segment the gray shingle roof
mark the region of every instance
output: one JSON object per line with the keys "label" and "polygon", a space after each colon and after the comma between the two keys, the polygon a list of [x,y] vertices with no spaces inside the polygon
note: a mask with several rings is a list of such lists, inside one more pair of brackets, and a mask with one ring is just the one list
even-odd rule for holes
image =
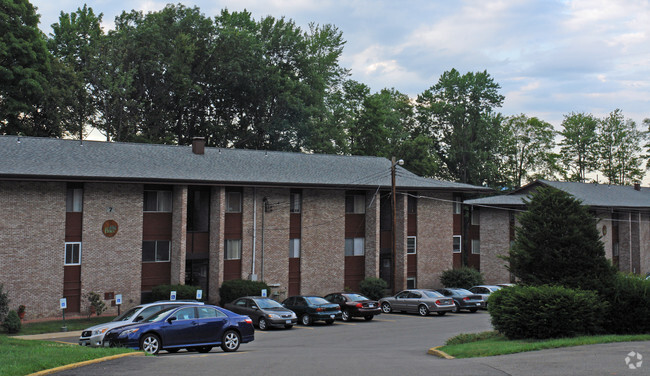
{"label": "gray shingle roof", "polygon": [[[195,184],[215,184],[350,187],[390,187],[390,162],[387,158],[246,150],[206,147],[203,155],[193,154],[191,146],[176,146],[152,144],[115,143],[30,137],[0,136],[0,178],[9,178],[49,180],[95,180],[118,181],[159,182]],[[398,166],[396,184],[401,189],[445,190],[449,191],[486,192],[487,188],[420,177]]]}
{"label": "gray shingle roof", "polygon": [[470,200],[465,202],[470,205],[519,206],[525,205],[522,200],[526,198],[531,190],[540,185],[551,186],[566,192],[581,200],[583,204],[592,207],[648,208],[650,208],[650,188],[646,187],[641,187],[639,191],[635,190],[633,186],[624,186],[601,184],[569,182],[559,182],[544,180],[538,180],[510,194]]}

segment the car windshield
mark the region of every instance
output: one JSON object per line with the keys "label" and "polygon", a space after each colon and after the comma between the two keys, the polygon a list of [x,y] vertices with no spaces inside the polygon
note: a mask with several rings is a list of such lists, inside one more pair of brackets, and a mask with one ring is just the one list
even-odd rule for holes
{"label": "car windshield", "polygon": [[362,295],[358,294],[344,294],[348,297],[353,301],[364,301],[369,300],[368,298]]}
{"label": "car windshield", "polygon": [[136,312],[142,308],[141,306],[137,306],[128,310],[112,320],[113,321],[129,321],[133,316]]}
{"label": "car windshield", "polygon": [[260,309],[279,308],[284,308],[281,304],[276,301],[272,299],[254,299],[255,303],[257,304]]}
{"label": "car windshield", "polygon": [[491,286],[487,288],[493,292],[498,290],[502,288],[501,286]]}
{"label": "car windshield", "polygon": [[329,304],[331,303],[322,298],[318,297],[305,297],[305,298],[308,302],[309,303],[316,305],[325,304]]}
{"label": "car windshield", "polygon": [[161,311],[150,316],[142,321],[140,322],[157,322],[163,320],[171,310],[178,308],[179,307],[170,307]]}
{"label": "car windshield", "polygon": [[456,288],[454,289],[449,289],[452,291],[457,294],[466,295],[472,295],[473,293],[465,289],[460,288]]}
{"label": "car windshield", "polygon": [[424,291],[424,293],[427,297],[431,298],[435,298],[444,297],[443,295],[437,292],[433,291]]}

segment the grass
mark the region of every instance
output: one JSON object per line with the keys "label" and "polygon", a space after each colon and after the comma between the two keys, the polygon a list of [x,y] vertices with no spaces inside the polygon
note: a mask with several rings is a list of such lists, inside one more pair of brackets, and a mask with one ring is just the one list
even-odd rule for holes
{"label": "grass", "polygon": [[[40,334],[45,333],[60,332],[63,323],[62,320],[57,320],[51,321],[26,323],[22,325],[20,332],[15,334],[20,335]],[[76,331],[85,329],[92,326],[110,321],[115,317],[111,316],[103,316],[97,317],[95,316],[90,318],[64,320],[69,331]],[[0,334],[5,332],[0,330]]]}
{"label": "grass", "polygon": [[646,341],[650,340],[650,334],[632,335],[609,335],[587,336],[542,340],[509,340],[502,335],[495,332],[484,332],[475,334],[462,334],[448,340],[446,345],[438,349],[456,358],[483,357],[510,354],[529,351],[584,345],[618,342],[641,341]]}
{"label": "grass", "polygon": [[83,346],[63,344],[49,341],[27,340],[16,339],[5,335],[0,335],[0,375],[6,376],[25,375],[43,370],[57,367],[69,364],[134,351],[124,348],[92,348]]}

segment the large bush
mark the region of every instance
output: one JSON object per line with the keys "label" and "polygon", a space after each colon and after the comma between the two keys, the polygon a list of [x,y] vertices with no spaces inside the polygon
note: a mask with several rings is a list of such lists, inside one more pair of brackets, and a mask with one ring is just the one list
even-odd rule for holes
{"label": "large bush", "polygon": [[602,332],[603,317],[608,305],[593,291],[574,290],[558,286],[516,286],[498,290],[490,295],[488,307],[493,327],[510,339],[534,338],[543,339],[593,334]]}
{"label": "large bush", "polygon": [[3,290],[3,286],[4,285],[0,284],[0,323],[3,322],[8,312],[9,308],[9,302],[8,295]]}
{"label": "large bush", "polygon": [[196,291],[201,287],[186,285],[159,285],[152,288],[151,299],[152,301],[163,300],[169,300],[170,298],[171,291],[176,291],[176,300],[196,300]]}
{"label": "large bush", "polygon": [[223,282],[220,289],[220,304],[223,305],[243,296],[261,296],[261,290],[266,289],[269,294],[271,293],[269,287],[264,281],[255,281],[236,279]]}
{"label": "large bush", "polygon": [[602,286],[610,284],[616,273],[615,269],[606,258],[603,244],[596,226],[597,220],[581,202],[566,192],[550,187],[541,187],[527,199],[527,210],[518,216],[520,225],[516,230],[516,237],[508,258],[510,271],[524,284],[537,285],[554,284],[586,290],[597,290]]}
{"label": "large bush", "polygon": [[370,277],[361,281],[359,285],[360,291],[361,294],[373,300],[378,300],[384,297],[385,293],[385,289],[387,288],[387,282],[380,278]]}
{"label": "large bush", "polygon": [[21,326],[21,322],[19,316],[15,310],[11,310],[7,315],[2,324],[3,327],[7,333],[11,334],[20,332]]}
{"label": "large bush", "polygon": [[473,286],[483,284],[483,278],[481,273],[475,269],[470,267],[461,267],[463,268],[445,270],[440,277],[440,281],[444,287],[450,287],[463,288],[467,289]]}
{"label": "large bush", "polygon": [[642,279],[637,276],[619,273],[613,280],[611,284],[602,287],[600,291],[601,297],[609,303],[605,316],[604,328],[607,333],[624,334],[635,334],[650,333],[650,281]]}

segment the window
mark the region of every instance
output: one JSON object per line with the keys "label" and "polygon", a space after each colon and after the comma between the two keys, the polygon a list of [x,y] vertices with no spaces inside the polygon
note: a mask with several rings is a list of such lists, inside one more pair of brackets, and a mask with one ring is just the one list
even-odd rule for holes
{"label": "window", "polygon": [[226,212],[233,213],[240,213],[242,210],[242,205],[241,192],[226,192]]}
{"label": "window", "polygon": [[408,277],[407,280],[407,289],[415,289],[416,287],[416,278],[414,277]]}
{"label": "window", "polygon": [[289,250],[289,258],[299,258],[300,256],[300,238],[296,238],[294,239],[290,239]]}
{"label": "window", "polygon": [[81,212],[82,210],[83,189],[79,188],[68,188],[66,195],[66,212]]}
{"label": "window", "polygon": [[365,214],[365,195],[346,195],[345,202],[345,206],[346,214]]}
{"label": "window", "polygon": [[225,259],[228,260],[241,259],[241,240],[237,239],[236,240],[232,239],[228,239],[226,240],[225,241]]}
{"label": "window", "polygon": [[414,236],[408,236],[407,239],[407,254],[416,254],[417,249],[416,244],[417,246],[417,238]]}
{"label": "window", "polygon": [[365,254],[364,245],[364,238],[345,238],[345,256],[362,256]]}
{"label": "window", "polygon": [[480,213],[478,209],[479,208],[472,208],[471,215],[471,225],[479,225],[480,223]]}
{"label": "window", "polygon": [[142,250],[142,262],[170,262],[170,241],[166,240],[159,240],[157,241],[143,241]]}
{"label": "window", "polygon": [[144,212],[172,212],[172,191],[144,191]]}
{"label": "window", "polygon": [[459,197],[455,197],[454,199],[454,203],[453,214],[461,214],[462,208],[462,202],[460,198]]}
{"label": "window", "polygon": [[199,307],[197,308],[198,312],[198,315],[200,319],[207,318],[214,318],[226,316],[222,313],[216,309],[209,307]]}
{"label": "window", "polygon": [[453,253],[461,253],[461,236],[459,235],[455,235],[457,236],[453,236]]}
{"label": "window", "polygon": [[64,265],[80,265],[81,251],[81,242],[69,242],[65,244],[65,256]]}
{"label": "window", "polygon": [[194,319],[196,318],[195,314],[195,310],[194,307],[187,307],[179,310],[175,315],[175,317],[179,320],[185,320]]}
{"label": "window", "polygon": [[300,213],[301,211],[301,194],[299,193],[291,193],[290,196],[290,212],[293,213]]}
{"label": "window", "polygon": [[619,256],[619,243],[617,242],[616,241],[613,245],[613,256]]}
{"label": "window", "polygon": [[480,254],[480,240],[476,239],[472,239],[471,242],[471,253],[474,254]]}

